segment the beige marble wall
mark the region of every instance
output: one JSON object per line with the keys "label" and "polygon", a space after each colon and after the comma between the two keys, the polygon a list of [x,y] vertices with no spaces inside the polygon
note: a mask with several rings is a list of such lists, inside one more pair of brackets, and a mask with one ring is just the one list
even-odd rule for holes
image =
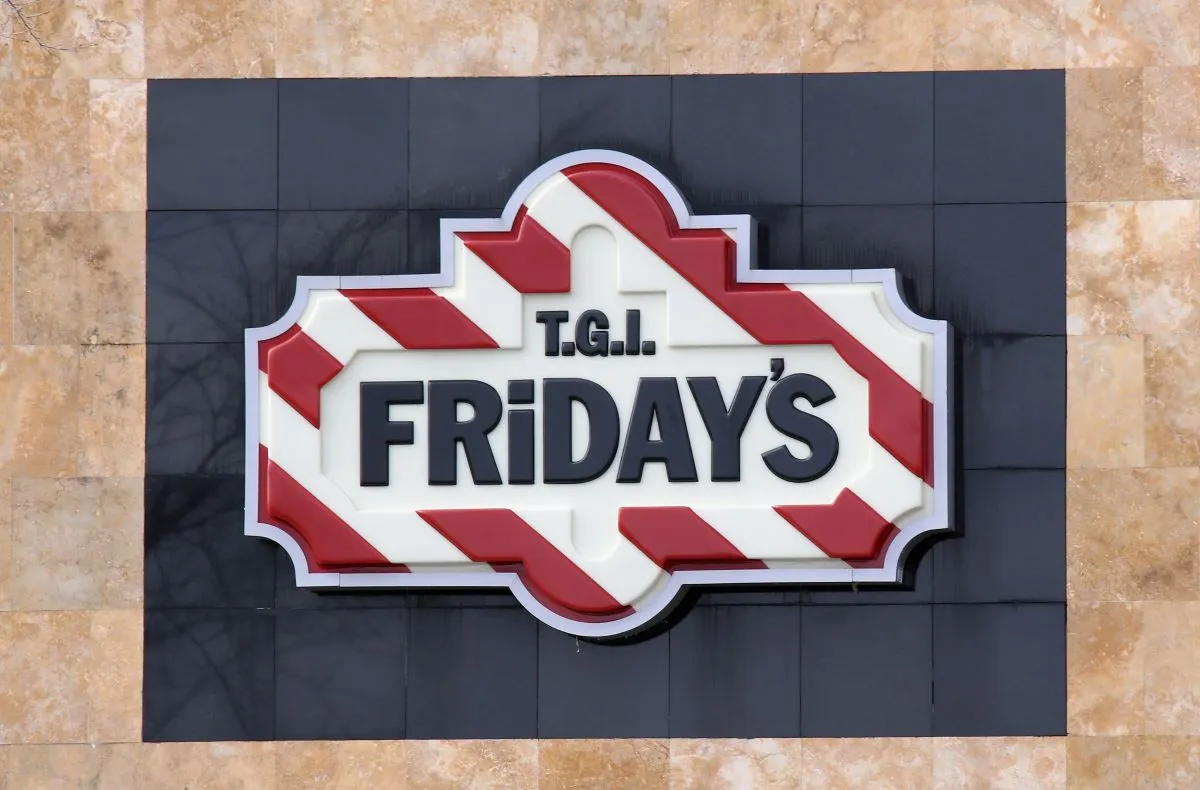
{"label": "beige marble wall", "polygon": [[[0,413],[0,758],[0,789],[73,788],[541,787],[546,788],[1182,788],[1200,778],[1200,394],[1200,117],[1200,0],[597,0],[461,0],[451,4],[406,0],[53,0],[38,24],[52,52],[0,38]],[[143,404],[144,400],[145,78],[178,77],[593,74],[1052,68],[1068,67],[1068,395],[1069,737],[1065,738],[695,741],[140,744]]]}

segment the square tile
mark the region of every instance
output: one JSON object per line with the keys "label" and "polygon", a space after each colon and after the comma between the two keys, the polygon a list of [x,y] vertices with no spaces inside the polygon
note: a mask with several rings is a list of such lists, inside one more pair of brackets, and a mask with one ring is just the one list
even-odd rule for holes
{"label": "square tile", "polygon": [[404,79],[296,79],[279,81],[279,205],[281,209],[320,210],[388,209],[406,206],[408,197],[409,105],[409,81]]}
{"label": "square tile", "polygon": [[148,155],[148,206],[149,210],[274,209],[277,204],[278,119],[277,84],[274,80],[188,79],[180,80],[151,80],[148,85],[147,147]]}
{"label": "square tile", "polygon": [[276,545],[266,540],[244,536],[245,489],[242,475],[151,476],[145,480],[145,608],[269,608],[274,606]]}
{"label": "square tile", "polygon": [[1019,468],[1061,469],[1066,465],[1066,337],[995,338],[977,337],[964,339],[961,345],[961,433],[962,465],[964,469]]}
{"label": "square tile", "polygon": [[533,738],[537,736],[537,621],[525,611],[494,608],[464,609],[414,609],[411,613],[408,664],[407,738],[419,739]]}
{"label": "square tile", "polygon": [[817,74],[804,76],[804,202],[809,205],[858,205],[930,203],[933,195],[934,104],[933,73],[849,74]]}
{"label": "square tile", "polygon": [[935,75],[936,120],[935,135],[936,184],[935,191],[937,203],[1065,202],[1066,198],[1066,169],[1065,72],[1061,70],[941,72]]}
{"label": "square tile", "polygon": [[800,687],[800,613],[797,607],[754,606],[714,606],[694,609],[670,630],[670,738],[770,737],[799,737],[800,731],[801,692]]}
{"label": "square tile", "polygon": [[802,101],[801,76],[794,75],[681,76],[672,78],[671,156],[686,198],[696,206],[750,204],[800,204],[802,197]]}
{"label": "square tile", "polygon": [[[770,605],[793,606],[802,602],[804,593],[793,585],[722,585],[709,587],[691,587],[694,597],[694,607],[717,606],[766,606]],[[686,598],[678,604],[677,613],[685,618],[688,614],[687,608],[690,601]]]}
{"label": "square tile", "polygon": [[934,707],[933,734],[937,736],[1066,735],[1066,604],[1027,604],[935,605],[933,629]]}
{"label": "square tile", "polygon": [[1036,204],[937,205],[934,215],[935,231],[935,298],[938,316],[950,321],[961,334],[1010,334],[1063,335],[1066,329],[1066,222],[1065,203]]}
{"label": "square tile", "polygon": [[922,316],[934,316],[934,223],[932,206],[812,206],[803,209],[803,253],[804,269],[895,269],[899,275],[899,287],[909,306]]}
{"label": "square tile", "polygon": [[145,612],[145,644],[143,694],[143,737],[145,741],[226,741],[267,740],[274,739],[274,615],[268,611],[211,611],[153,610]]}
{"label": "square tile", "polygon": [[298,276],[359,275],[382,275],[407,273],[408,251],[408,212],[398,211],[293,211],[279,213],[278,248],[278,291],[276,299],[281,314],[292,303]]}
{"label": "square tile", "polygon": [[662,737],[667,733],[669,720],[669,679],[670,665],[669,636],[659,634],[644,641],[601,644],[582,640],[540,624],[538,650],[538,738],[625,738]]}
{"label": "square tile", "polygon": [[611,149],[646,159],[652,164],[658,164],[670,147],[671,109],[671,81],[669,77],[549,77],[540,80],[540,154],[543,161],[568,152],[593,148]]}
{"label": "square tile", "polygon": [[932,728],[932,611],[928,605],[903,606],[807,606],[802,613],[801,665],[803,669],[801,693],[801,732],[804,737],[868,737],[929,736]]}
{"label": "square tile", "polygon": [[281,740],[317,740],[396,739],[405,737],[406,667],[408,611],[404,609],[353,610],[284,611],[277,614],[275,665],[276,680],[275,703],[276,737]]}
{"label": "square tile", "polygon": [[277,318],[275,295],[276,269],[276,214],[272,212],[191,211],[187,212],[150,212],[147,221],[147,260],[146,271],[147,317],[146,341],[150,343],[243,342],[245,327],[266,325]]}
{"label": "square tile", "polygon": [[513,190],[538,164],[538,83],[535,79],[457,78],[413,80],[410,89],[410,151],[409,206],[415,208],[502,208]]}
{"label": "square tile", "polygon": [[818,605],[868,605],[927,604],[934,600],[934,582],[935,572],[933,559],[930,555],[930,543],[926,541],[915,545],[906,559],[904,580],[899,584],[862,584],[854,586],[834,585],[811,586],[803,591],[802,600],[806,603]]}
{"label": "square tile", "polygon": [[244,429],[245,417],[244,394],[244,347],[239,343],[150,345],[147,350],[146,475],[211,474],[240,474],[244,467]]}
{"label": "square tile", "polygon": [[940,603],[1034,602],[1066,602],[1066,482],[1064,470],[994,470],[964,472],[960,491],[962,515],[958,537],[940,541],[932,549],[931,563],[935,566],[935,600]]}

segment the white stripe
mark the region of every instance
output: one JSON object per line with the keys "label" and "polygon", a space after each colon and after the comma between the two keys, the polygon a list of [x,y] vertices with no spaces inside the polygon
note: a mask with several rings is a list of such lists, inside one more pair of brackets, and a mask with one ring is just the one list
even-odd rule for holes
{"label": "white stripe", "polygon": [[762,560],[827,560],[829,556],[770,507],[750,508],[692,508],[698,515],[731,543],[747,558]]}
{"label": "white stripe", "polygon": [[802,293],[860,342],[873,354],[916,389],[928,395],[928,391],[924,388],[924,370],[932,365],[930,336],[893,320],[881,284],[853,283],[849,284],[791,284],[791,288]]}
{"label": "white stripe", "polygon": [[336,291],[312,291],[306,308],[298,323],[306,334],[344,365],[348,363],[357,352],[373,350],[402,350],[400,344],[363,313],[348,298]]}
{"label": "white stripe", "polygon": [[872,439],[871,454],[866,473],[852,482],[849,487],[853,492],[883,518],[893,523],[915,509],[921,508],[925,501],[925,484],[920,478],[913,474],[890,453]]}
{"label": "white stripe", "polygon": [[322,474],[320,466],[320,432],[264,384],[260,392],[260,399],[268,405],[269,421],[263,424],[261,438],[272,460],[392,563],[470,563],[470,559],[413,511],[382,512],[359,511],[342,490]]}
{"label": "white stripe", "polygon": [[559,173],[534,191],[526,202],[529,215],[569,249],[579,230],[596,225],[610,231],[616,242],[619,291],[623,293],[666,293],[668,342],[673,346],[759,346],[753,337],[587,195]]}
{"label": "white stripe", "polygon": [[453,287],[436,289],[437,293],[446,299],[467,316],[502,348],[519,348],[522,343],[523,328],[522,295],[473,252],[456,236],[454,240],[454,283]]}

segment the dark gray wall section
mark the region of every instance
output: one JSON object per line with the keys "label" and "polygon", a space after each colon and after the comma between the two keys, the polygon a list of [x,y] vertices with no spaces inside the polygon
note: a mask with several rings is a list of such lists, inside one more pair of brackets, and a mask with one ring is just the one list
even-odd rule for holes
{"label": "dark gray wall section", "polygon": [[[1063,72],[1028,72],[441,80],[151,81],[149,90],[148,339],[144,732],[146,740],[387,738],[940,736],[1063,734],[1065,725],[1065,197]],[[760,265],[773,268],[896,268],[908,300],[919,312],[954,322],[958,343],[959,534],[918,550],[898,588],[727,589],[692,592],[668,629],[631,643],[583,643],[538,623],[504,591],[318,593],[296,588],[290,559],[270,543],[243,537],[243,328],[270,322],[289,305],[296,275],[426,272],[436,269],[441,216],[495,216],[516,184],[542,160],[580,147],[611,147],[644,158],[679,183],[698,212],[750,213],[759,220]]]}

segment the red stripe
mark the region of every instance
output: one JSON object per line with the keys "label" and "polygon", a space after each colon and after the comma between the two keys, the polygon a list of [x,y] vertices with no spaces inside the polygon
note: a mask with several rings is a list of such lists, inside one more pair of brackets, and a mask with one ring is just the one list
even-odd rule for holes
{"label": "red stripe", "polygon": [[890,529],[887,533],[875,557],[865,560],[846,560],[847,564],[852,567],[858,569],[883,568],[885,564],[886,555],[892,542],[900,533],[900,529],[893,525],[890,525]]}
{"label": "red stripe", "polygon": [[564,293],[570,290],[570,250],[532,218],[528,216],[526,207],[522,206],[516,216],[512,230],[503,233],[491,232],[457,233],[465,245],[515,289],[524,293]]}
{"label": "red stripe", "polygon": [[571,181],[761,343],[773,345],[796,344],[830,344],[845,362],[868,381],[871,395],[869,409],[870,435],[912,472],[932,484],[932,465],[927,463],[930,428],[923,396],[806,296],[781,284],[736,284],[734,242],[721,230],[680,230],[667,200],[648,180],[625,168],[604,164],[584,164],[563,171]]}
{"label": "red stripe", "polygon": [[830,557],[850,561],[870,561],[881,557],[891,533],[896,530],[895,526],[881,516],[849,489],[844,489],[831,505],[790,506],[775,506],[776,511]]}
{"label": "red stripe", "polygon": [[275,525],[292,536],[302,547],[311,572],[383,571],[407,572],[407,567],[391,562],[279,466],[269,459],[267,447],[259,445],[260,500],[260,521]]}
{"label": "red stripe", "polygon": [[315,427],[320,427],[320,389],[344,368],[341,363],[300,329],[299,325],[295,325],[280,336],[259,343],[259,368],[267,374],[270,388]]}
{"label": "red stripe", "polygon": [[672,571],[694,569],[762,569],[767,567],[763,562],[746,558],[738,549],[689,507],[627,507],[619,509],[619,531],[661,568]]}
{"label": "red stripe", "polygon": [[513,511],[505,509],[455,509],[451,510],[422,510],[417,513],[449,540],[473,561],[490,563],[499,570],[512,570],[520,575],[532,595],[550,608],[574,619],[617,619],[632,612],[631,608],[620,603]]}
{"label": "red stripe", "polygon": [[342,290],[341,294],[405,348],[417,349],[496,348],[497,343],[451,303],[427,288],[407,289],[378,289]]}

